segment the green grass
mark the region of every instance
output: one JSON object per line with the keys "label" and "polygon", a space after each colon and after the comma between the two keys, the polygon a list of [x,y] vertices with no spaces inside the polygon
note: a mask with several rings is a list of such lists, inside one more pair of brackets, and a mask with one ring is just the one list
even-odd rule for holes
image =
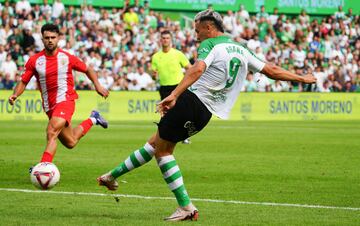
{"label": "green grass", "polygon": [[[360,122],[226,122],[212,121],[205,130],[193,137],[191,145],[178,144],[175,156],[182,171],[187,189],[192,198],[229,200],[317,205],[340,207],[360,207]],[[61,172],[61,182],[52,191],[84,192],[114,194],[125,194],[158,197],[172,197],[154,161],[122,177],[128,183],[120,183],[119,191],[109,192],[96,185],[95,177],[109,170],[125,159],[131,152],[143,145],[146,140],[155,130],[155,125],[150,122],[113,122],[108,130],[95,127],[81,141],[75,149],[69,151],[59,144],[55,162]],[[113,197],[10,192],[0,190],[0,225],[163,225],[162,218],[172,213],[176,207],[175,200],[152,200],[129,198],[121,198],[117,203]],[[194,201],[200,212],[199,221],[191,224],[201,225],[360,225],[360,211],[337,209],[328,209],[219,203]],[[20,122],[0,122],[0,188],[36,189],[31,185],[27,169],[39,161],[44,148],[46,122]]]}

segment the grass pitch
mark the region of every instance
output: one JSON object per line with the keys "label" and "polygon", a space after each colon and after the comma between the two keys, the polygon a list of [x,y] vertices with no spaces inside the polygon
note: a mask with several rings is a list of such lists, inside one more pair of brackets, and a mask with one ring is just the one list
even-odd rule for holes
{"label": "grass pitch", "polygon": [[[193,202],[200,210],[199,222],[185,222],[179,224],[213,225],[360,225],[360,122],[226,122],[212,121],[202,132],[194,136],[191,145],[178,144],[175,155],[184,177],[186,187],[191,197],[201,199]],[[157,197],[174,197],[168,189],[154,160],[148,164],[120,178],[120,189],[114,193],[96,185],[96,177],[109,170],[124,160],[130,153],[144,144],[147,139],[155,130],[155,126],[150,122],[112,122],[107,130],[96,127],[89,132],[73,150],[67,150],[59,144],[54,162],[61,172],[61,181],[52,191],[135,195]],[[112,196],[72,195],[53,193],[35,193],[13,192],[0,190],[0,225],[168,225],[161,220],[176,209],[176,200],[149,199],[120,197],[118,201]],[[46,122],[20,122],[0,122],[0,189],[6,188],[35,190],[29,179],[28,168],[39,161],[44,148]],[[328,206],[336,208],[332,209],[269,205],[264,205],[264,202]],[[209,202],[203,199],[252,202],[252,204]],[[340,209],[336,207],[354,207],[358,210]]]}

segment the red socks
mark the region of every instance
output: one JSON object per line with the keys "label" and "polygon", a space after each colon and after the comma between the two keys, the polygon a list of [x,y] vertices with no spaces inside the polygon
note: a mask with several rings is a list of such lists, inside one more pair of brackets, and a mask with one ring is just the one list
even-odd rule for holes
{"label": "red socks", "polygon": [[83,135],[85,135],[90,129],[93,125],[93,123],[91,119],[90,118],[85,120],[79,125],[83,128],[82,136]]}
{"label": "red socks", "polygon": [[43,153],[43,154],[42,158],[40,162],[52,162],[53,159],[53,155],[50,153],[46,151]]}

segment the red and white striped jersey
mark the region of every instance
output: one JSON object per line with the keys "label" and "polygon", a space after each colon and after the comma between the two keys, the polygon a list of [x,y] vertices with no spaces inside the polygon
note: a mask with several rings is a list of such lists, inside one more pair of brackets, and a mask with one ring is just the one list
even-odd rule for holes
{"label": "red and white striped jersey", "polygon": [[25,71],[22,76],[22,81],[27,84],[33,75],[35,75],[40,89],[43,102],[43,107],[46,112],[50,110],[58,103],[68,100],[73,100],[79,98],[74,88],[74,80],[72,70],[75,70],[86,73],[88,67],[78,58],[59,48],[57,52],[54,56],[47,56],[44,50],[36,54],[29,59],[25,66]]}

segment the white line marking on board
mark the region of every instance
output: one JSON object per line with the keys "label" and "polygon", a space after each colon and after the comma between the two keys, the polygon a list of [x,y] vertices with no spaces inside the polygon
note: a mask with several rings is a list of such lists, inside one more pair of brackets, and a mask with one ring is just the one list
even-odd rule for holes
{"label": "white line marking on board", "polygon": [[[295,207],[302,208],[325,209],[346,210],[355,211],[360,211],[360,208],[356,207],[348,207],[328,206],[318,205],[298,204],[282,203],[260,202],[236,201],[238,200],[220,200],[210,199],[192,198],[193,201],[203,202],[218,203],[240,204],[241,205],[251,205],[272,206],[276,206]],[[94,193],[80,192],[76,192],[54,191],[48,191],[34,190],[26,189],[4,188],[0,188],[0,191],[14,192],[31,193],[53,194],[68,195],[96,196],[120,197],[127,198],[145,199],[164,200],[175,200],[175,198],[169,197],[158,197],[144,196],[136,195],[116,194]]]}

